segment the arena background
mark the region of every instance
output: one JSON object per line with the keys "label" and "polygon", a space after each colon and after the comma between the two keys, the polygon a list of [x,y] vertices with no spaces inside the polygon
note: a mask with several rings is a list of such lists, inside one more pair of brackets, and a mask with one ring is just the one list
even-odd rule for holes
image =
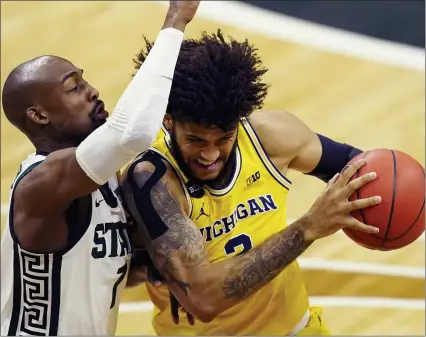
{"label": "arena background", "polygon": [[[251,1],[255,6],[240,2],[215,2],[203,2],[196,18],[187,29],[186,37],[198,37],[203,30],[213,32],[218,28],[240,40],[247,38],[257,46],[266,66],[270,69],[265,78],[271,85],[265,108],[291,110],[316,131],[364,149],[385,147],[406,151],[424,165],[425,90],[424,75],[424,2],[402,1],[323,1]],[[133,68],[132,59],[142,45],[142,32],[153,39],[161,27],[167,3],[143,2],[125,2],[47,1],[43,2],[1,1],[1,84],[14,66],[30,58],[43,54],[55,54],[68,58],[84,69],[86,79],[98,88],[110,111],[130,79]],[[425,269],[424,236],[407,248],[391,252],[369,251],[358,246],[340,233],[315,243],[299,260],[304,272],[312,303],[322,305],[325,311],[325,318],[333,334],[425,335],[424,273]],[[20,163],[33,149],[29,142],[11,126],[1,114],[1,213],[3,230],[7,212],[9,187]],[[125,291],[120,309],[118,334],[154,334],[150,322],[151,308],[145,289],[141,287]],[[289,176],[293,183],[288,207],[289,221],[305,212],[325,186],[316,179],[293,173]]]}

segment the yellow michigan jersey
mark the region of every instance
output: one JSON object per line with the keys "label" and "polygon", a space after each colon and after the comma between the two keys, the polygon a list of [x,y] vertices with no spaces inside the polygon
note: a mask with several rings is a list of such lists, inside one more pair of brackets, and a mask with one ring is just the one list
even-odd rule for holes
{"label": "yellow michigan jersey", "polygon": [[[229,184],[220,191],[204,186],[205,192],[201,198],[192,198],[186,190],[190,211],[190,217],[198,227],[204,238],[209,261],[213,263],[230,258],[261,244],[268,238],[286,227],[286,211],[287,197],[291,182],[279,173],[266,155],[254,131],[246,119],[242,119],[239,124],[235,171]],[[147,284],[148,293],[154,305],[153,325],[157,335],[283,335],[298,332],[311,320],[315,319],[312,309],[310,316],[308,298],[297,260],[284,270],[274,279],[243,302],[227,310],[211,322],[205,324],[196,320],[194,327],[188,324],[184,312],[180,313],[181,318],[178,326],[173,323],[170,312],[169,295],[167,288],[157,289]],[[187,180],[170,153],[170,139],[166,130],[162,129],[153,145],[154,149],[161,153],[176,169],[185,185]],[[313,330],[312,334],[320,335],[321,330]],[[302,324],[297,331],[293,330]]]}

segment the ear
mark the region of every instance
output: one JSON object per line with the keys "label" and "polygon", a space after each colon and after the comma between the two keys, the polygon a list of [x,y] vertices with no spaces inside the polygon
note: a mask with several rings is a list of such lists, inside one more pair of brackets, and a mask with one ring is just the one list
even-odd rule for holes
{"label": "ear", "polygon": [[171,131],[173,127],[173,123],[171,115],[168,114],[167,113],[163,119],[163,121],[165,128],[169,131]]}
{"label": "ear", "polygon": [[38,124],[42,124],[44,125],[49,123],[49,120],[46,112],[41,109],[35,107],[31,107],[26,110],[26,115],[34,122]]}

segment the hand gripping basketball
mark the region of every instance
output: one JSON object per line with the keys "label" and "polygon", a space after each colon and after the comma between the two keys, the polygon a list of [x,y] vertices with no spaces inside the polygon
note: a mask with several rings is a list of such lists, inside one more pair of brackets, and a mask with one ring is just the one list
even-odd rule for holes
{"label": "hand gripping basketball", "polygon": [[352,211],[376,205],[381,202],[380,196],[376,196],[352,201],[348,200],[350,195],[363,186],[374,180],[376,176],[375,172],[370,172],[359,177],[349,182],[350,178],[367,162],[362,158],[346,168],[341,174],[337,174],[331,179],[323,192],[310,209],[305,216],[306,223],[305,230],[305,240],[314,240],[328,236],[343,228],[350,228],[369,233],[378,233],[378,228],[364,224],[356,219],[351,214]]}

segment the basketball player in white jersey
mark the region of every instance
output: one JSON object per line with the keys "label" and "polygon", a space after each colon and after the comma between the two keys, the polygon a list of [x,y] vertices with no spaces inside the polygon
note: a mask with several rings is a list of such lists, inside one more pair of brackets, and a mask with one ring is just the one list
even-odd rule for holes
{"label": "basketball player in white jersey", "polygon": [[83,71],[64,59],[54,56],[42,56],[19,65],[9,75],[4,85],[2,96],[4,112],[9,121],[29,138],[36,150],[21,165],[11,189],[8,224],[3,234],[1,264],[1,335],[33,335],[42,336],[65,335],[115,335],[120,291],[126,283],[132,250],[126,231],[126,218],[119,193],[116,172],[138,153],[147,149],[160,129],[166,108],[177,58],[186,26],[194,16],[200,1],[171,1],[164,25],[149,56],[150,60],[137,73],[121,97],[110,119],[96,90],[82,78]]}

